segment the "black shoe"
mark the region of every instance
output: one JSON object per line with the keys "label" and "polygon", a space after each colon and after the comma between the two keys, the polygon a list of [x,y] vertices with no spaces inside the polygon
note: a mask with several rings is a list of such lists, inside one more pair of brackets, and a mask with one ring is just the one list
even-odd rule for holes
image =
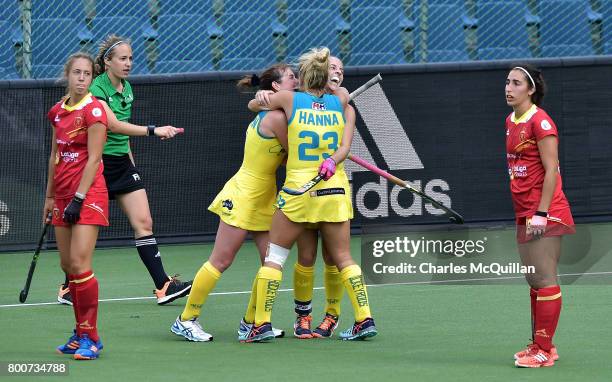
{"label": "black shoe", "polygon": [[60,284],[57,300],[60,304],[68,305],[72,306],[73,305],[72,298],[70,292],[70,290],[68,286],[63,284]]}
{"label": "black shoe", "polygon": [[154,294],[157,296],[157,305],[164,305],[169,303],[177,299],[188,295],[190,291],[192,285],[192,281],[183,282],[178,279],[178,275],[174,275],[169,281],[167,281],[161,289],[154,290]]}

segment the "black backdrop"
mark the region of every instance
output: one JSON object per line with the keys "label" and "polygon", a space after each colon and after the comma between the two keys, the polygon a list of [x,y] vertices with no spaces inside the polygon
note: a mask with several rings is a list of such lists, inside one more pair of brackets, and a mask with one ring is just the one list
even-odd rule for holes
{"label": "black backdrop", "polygon": [[[394,174],[446,195],[469,222],[512,220],[512,214],[504,149],[504,120],[510,110],[505,104],[503,90],[509,62],[347,68],[345,87],[353,90],[380,71],[383,76],[383,88],[424,167],[416,170],[393,169]],[[131,138],[136,160],[147,186],[156,234],[162,241],[197,241],[213,237],[218,221],[216,215],[207,212],[207,207],[223,184],[240,167],[245,129],[252,116],[245,107],[252,94],[240,94],[233,85],[241,73],[210,73],[199,75],[133,77],[135,98],[133,122],[143,124],[172,125],[185,128],[185,135],[169,141],[146,137]],[[565,190],[575,215],[583,219],[608,219],[612,202],[612,153],[610,149],[612,117],[608,111],[612,102],[612,58],[601,57],[565,60],[552,59],[535,62],[543,69],[549,90],[543,106],[555,121],[560,131],[560,158]],[[60,84],[41,81],[0,81],[0,251],[33,247],[40,232],[50,134],[49,124],[45,119],[46,112],[64,93]],[[433,215],[406,191],[396,196],[379,178],[369,173],[353,173],[354,196],[367,183],[378,191],[362,192],[353,224],[355,228],[369,222],[406,224],[445,221]],[[114,244],[133,235],[117,204],[111,203],[111,227],[101,230],[100,243]],[[359,116],[358,128],[371,155],[379,167],[388,168],[384,157]],[[376,212],[377,218],[365,218],[362,213],[365,209]],[[440,189],[442,183],[448,184],[448,190]]]}

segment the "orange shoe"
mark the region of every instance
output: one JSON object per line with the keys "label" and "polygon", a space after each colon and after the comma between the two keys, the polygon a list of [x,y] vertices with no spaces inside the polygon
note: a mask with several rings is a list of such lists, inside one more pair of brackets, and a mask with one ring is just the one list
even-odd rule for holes
{"label": "orange shoe", "polygon": [[[519,360],[517,359],[525,357],[527,356],[536,354],[539,349],[538,345],[534,343],[531,343],[524,349],[514,354],[514,360]],[[559,356],[557,352],[557,348],[553,345],[550,351],[551,359],[556,362],[559,358]]]}
{"label": "orange shoe", "polygon": [[525,368],[530,368],[549,367],[554,366],[555,361],[550,353],[545,351],[538,347],[536,352],[521,358],[515,360],[515,366]]}
{"label": "orange shoe", "polygon": [[312,317],[311,315],[298,315],[294,324],[294,337],[301,339],[309,339],[313,337],[311,329],[311,325]]}

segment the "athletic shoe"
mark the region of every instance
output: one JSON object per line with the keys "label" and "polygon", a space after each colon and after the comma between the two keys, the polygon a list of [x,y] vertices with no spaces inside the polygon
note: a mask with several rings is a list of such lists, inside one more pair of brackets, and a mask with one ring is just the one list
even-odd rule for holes
{"label": "athletic shoe", "polygon": [[56,348],[57,353],[62,354],[74,354],[79,347],[79,338],[76,333],[76,330],[73,330],[73,334],[64,345],[61,345]]}
{"label": "athletic shoe", "polygon": [[515,366],[523,368],[530,368],[549,367],[554,366],[555,361],[550,353],[545,351],[538,347],[537,351],[533,354],[528,355],[515,360]]}
{"label": "athletic shoe", "polygon": [[58,295],[57,299],[58,303],[71,306],[73,305],[72,298],[71,296],[69,287],[64,287],[64,284],[60,284]]}
{"label": "athletic shoe", "polygon": [[[539,349],[538,345],[534,343],[530,343],[525,349],[514,354],[514,360],[518,360],[520,358],[527,357],[525,356],[533,355],[537,353]],[[559,358],[559,356],[557,352],[557,347],[553,346],[550,351],[551,359],[556,362]]]}
{"label": "athletic shoe", "polygon": [[312,336],[316,338],[330,338],[333,334],[338,325],[339,317],[326,313],[326,314],[323,320],[312,332]]}
{"label": "athletic shoe", "polygon": [[309,339],[313,337],[311,329],[311,325],[312,317],[311,315],[298,315],[294,324],[294,337],[301,339]]}
{"label": "athletic shoe", "polygon": [[178,275],[174,275],[169,281],[167,281],[161,289],[154,290],[154,294],[157,296],[157,305],[164,305],[169,303],[177,299],[188,295],[190,291],[192,285],[192,281],[183,282],[178,279]]}
{"label": "athletic shoe", "polygon": [[270,323],[265,323],[259,326],[252,325],[247,335],[239,338],[240,342],[244,342],[248,343],[255,342],[265,342],[274,339],[275,337],[272,327]]}
{"label": "athletic shoe", "polygon": [[182,321],[180,314],[171,327],[171,331],[176,334],[183,337],[187,340],[197,342],[206,342],[214,340],[211,334],[205,332],[196,317],[192,319],[186,321]]}
{"label": "athletic shoe", "polygon": [[74,354],[74,359],[79,360],[93,360],[98,358],[99,354],[103,347],[101,340],[95,342],[89,338],[87,334],[82,334],[79,340],[79,347]]}
{"label": "athletic shoe", "polygon": [[[249,332],[250,331],[253,324],[246,323],[242,317],[237,333],[238,333],[238,339],[241,341],[247,337]],[[285,335],[285,331],[281,329],[274,328],[272,328],[275,338],[283,338]]]}
{"label": "athletic shoe", "polygon": [[367,318],[360,322],[355,322],[352,327],[344,331],[339,334],[340,339],[345,340],[362,340],[366,338],[375,336],[377,334],[377,330],[375,326],[373,318]]}

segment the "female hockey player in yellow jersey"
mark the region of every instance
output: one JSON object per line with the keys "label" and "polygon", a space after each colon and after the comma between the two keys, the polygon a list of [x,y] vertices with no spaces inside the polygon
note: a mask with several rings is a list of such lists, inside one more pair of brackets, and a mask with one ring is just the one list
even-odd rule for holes
{"label": "female hockey player in yellow jersey", "polygon": [[281,91],[271,96],[269,105],[270,109],[283,109],[288,121],[288,148],[287,174],[284,188],[296,189],[309,181],[319,172],[325,181],[318,184],[309,191],[300,195],[291,195],[283,191],[278,194],[277,209],[273,217],[267,254],[263,265],[256,276],[254,293],[255,309],[252,315],[247,311],[246,323],[252,317],[254,324],[248,334],[239,339],[244,342],[259,342],[275,338],[270,324],[272,308],[282,277],[282,268],[289,254],[289,250],[308,223],[318,223],[324,241],[332,244],[327,248],[338,269],[355,311],[355,325],[340,334],[341,338],[347,340],[361,339],[373,336],[377,333],[370,311],[368,298],[360,267],[354,262],[350,254],[350,220],[353,214],[349,183],[342,164],[349,152],[353,134],[353,128],[345,128],[344,111],[347,106],[348,94],[341,92],[336,95],[326,94],[330,53],[328,48],[318,48],[303,54],[299,60],[299,70],[301,85],[300,92]]}

